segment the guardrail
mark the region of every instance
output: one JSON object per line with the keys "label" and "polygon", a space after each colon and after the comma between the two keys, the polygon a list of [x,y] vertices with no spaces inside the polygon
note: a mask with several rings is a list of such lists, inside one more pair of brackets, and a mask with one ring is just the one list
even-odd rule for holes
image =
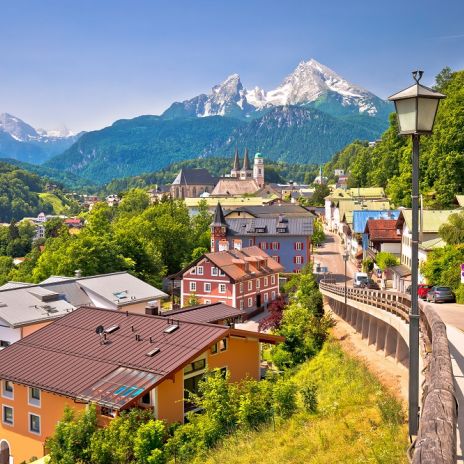
{"label": "guardrail", "polygon": [[[436,311],[428,305],[423,305],[420,309],[420,324],[424,343],[423,350],[425,379],[423,385],[422,405],[418,435],[408,451],[409,460],[414,464],[452,464],[456,462],[456,438],[457,406],[455,395],[454,379],[445,325]],[[347,287],[346,292],[347,300],[355,301],[381,309],[398,316],[408,323],[411,300],[410,296],[400,293],[366,289],[358,289]],[[321,290],[345,297],[345,288],[332,282],[320,281]]]}

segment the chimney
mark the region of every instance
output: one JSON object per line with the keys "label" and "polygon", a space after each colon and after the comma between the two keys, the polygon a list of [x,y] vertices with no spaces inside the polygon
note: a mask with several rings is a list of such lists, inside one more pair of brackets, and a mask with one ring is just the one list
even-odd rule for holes
{"label": "chimney", "polygon": [[82,276],[82,271],[80,269],[76,269],[78,270],[75,270],[75,277],[77,278],[81,278]]}
{"label": "chimney", "polygon": [[158,315],[159,313],[159,309],[156,301],[152,300],[154,301],[149,301],[148,300],[147,305],[145,308],[145,314],[148,315]]}
{"label": "chimney", "polygon": [[229,242],[226,240],[220,240],[219,243],[219,251],[229,251]]}
{"label": "chimney", "polygon": [[239,250],[243,249],[242,248],[242,240],[240,239],[234,239],[233,241],[233,245],[234,249]]}

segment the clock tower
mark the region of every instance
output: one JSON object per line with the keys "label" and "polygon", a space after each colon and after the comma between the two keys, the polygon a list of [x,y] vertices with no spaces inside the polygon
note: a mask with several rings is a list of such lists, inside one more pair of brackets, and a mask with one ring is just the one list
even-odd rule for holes
{"label": "clock tower", "polygon": [[215,209],[214,220],[210,227],[211,227],[211,252],[219,251],[219,242],[222,240],[226,240],[227,230],[227,225],[222,208],[219,202],[218,202]]}

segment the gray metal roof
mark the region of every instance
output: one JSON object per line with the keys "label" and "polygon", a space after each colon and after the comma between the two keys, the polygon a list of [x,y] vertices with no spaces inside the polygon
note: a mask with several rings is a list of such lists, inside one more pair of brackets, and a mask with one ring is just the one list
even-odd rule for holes
{"label": "gray metal roof", "polygon": [[30,324],[59,317],[79,306],[94,304],[89,294],[91,292],[114,305],[122,306],[161,298],[168,296],[165,293],[126,272],[116,273],[78,278],[63,278],[59,279],[55,277],[40,284],[28,284],[0,290],[0,318],[13,327]]}
{"label": "gray metal roof", "polygon": [[172,185],[216,185],[217,180],[211,176],[210,172],[206,169],[187,169],[183,168],[180,171],[174,181],[173,181]]}
{"label": "gray metal roof", "polygon": [[[279,217],[275,218],[238,218],[226,219],[228,227],[228,234],[244,236],[242,235],[285,236],[305,236],[312,235],[313,231],[313,217],[295,217],[291,216],[283,218],[284,222],[279,222]],[[279,232],[278,229],[285,229],[285,232]]]}
{"label": "gray metal roof", "polygon": [[313,215],[310,211],[301,206],[287,203],[280,204],[265,205],[253,206],[242,206],[229,211],[226,215],[226,217],[232,213],[241,212],[246,212],[256,217],[266,217],[273,216],[277,217],[281,214],[287,216],[294,216],[309,217]]}

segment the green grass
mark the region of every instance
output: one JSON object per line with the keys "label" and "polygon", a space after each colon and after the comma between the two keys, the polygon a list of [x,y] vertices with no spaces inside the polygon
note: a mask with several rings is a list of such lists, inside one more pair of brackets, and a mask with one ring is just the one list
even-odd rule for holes
{"label": "green grass", "polygon": [[314,382],[318,388],[318,411],[314,414],[303,411],[301,405],[298,413],[288,420],[265,427],[258,431],[240,432],[228,438],[206,458],[200,461],[210,464],[223,463],[233,464],[258,463],[274,464],[289,463],[379,463],[390,464],[407,462],[406,453],[408,445],[407,429],[401,404],[387,391],[362,363],[347,356],[335,341],[329,341],[314,359],[304,364],[292,377],[300,387],[309,382]]}
{"label": "green grass", "polygon": [[39,193],[39,196],[43,201],[48,203],[52,205],[55,214],[61,214],[65,209],[65,205],[60,198],[58,198],[55,194],[51,193],[43,192],[45,193]]}

